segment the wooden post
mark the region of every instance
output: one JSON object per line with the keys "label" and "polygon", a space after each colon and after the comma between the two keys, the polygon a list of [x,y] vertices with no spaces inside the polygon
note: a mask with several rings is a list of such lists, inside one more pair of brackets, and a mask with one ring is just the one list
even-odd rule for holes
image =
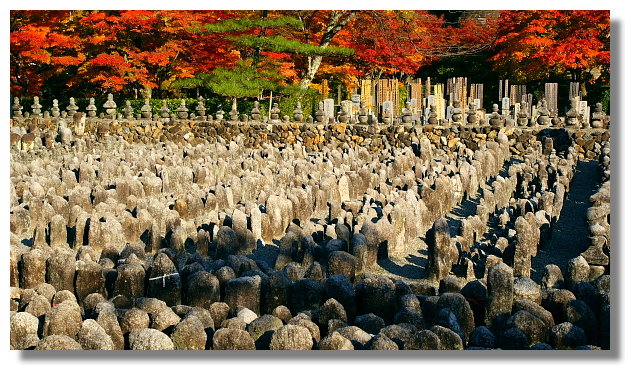
{"label": "wooden post", "polygon": [[270,90],[269,102],[269,106],[268,117],[270,117],[270,115],[272,107],[272,91]]}

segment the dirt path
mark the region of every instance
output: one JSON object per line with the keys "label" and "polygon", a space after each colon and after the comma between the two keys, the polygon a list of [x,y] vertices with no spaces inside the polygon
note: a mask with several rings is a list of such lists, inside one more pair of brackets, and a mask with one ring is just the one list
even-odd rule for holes
{"label": "dirt path", "polygon": [[554,224],[551,238],[532,260],[532,270],[531,277],[534,281],[539,282],[545,265],[552,264],[559,266],[564,274],[569,260],[576,257],[588,247],[590,243],[588,239],[588,229],[586,221],[587,210],[590,206],[589,197],[597,191],[600,185],[601,171],[597,161],[580,161],[577,166],[575,174],[570,186],[570,191],[565,200],[559,221]]}

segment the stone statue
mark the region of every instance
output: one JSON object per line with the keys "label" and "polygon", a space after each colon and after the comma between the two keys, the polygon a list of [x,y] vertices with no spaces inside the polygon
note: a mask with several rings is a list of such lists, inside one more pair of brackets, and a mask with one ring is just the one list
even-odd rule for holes
{"label": "stone statue", "polygon": [[338,121],[341,123],[348,123],[349,119],[349,116],[344,107],[342,106],[338,112],[337,115]]}
{"label": "stone statue", "polygon": [[521,102],[519,111],[516,115],[516,121],[518,126],[527,126],[529,121],[528,119],[527,104],[526,102]]}
{"label": "stone statue", "polygon": [[188,118],[188,110],[186,106],[185,101],[183,98],[180,102],[180,106],[177,109],[177,115],[178,119],[184,120]]}
{"label": "stone statue", "polygon": [[20,101],[18,97],[14,97],[14,103],[12,107],[13,111],[13,117],[17,118],[21,118],[22,116],[22,111],[23,107],[20,105]]}
{"label": "stone statue", "polygon": [[142,118],[146,119],[150,119],[152,116],[152,108],[149,103],[149,99],[145,98],[147,99],[144,99],[144,104],[141,108],[141,112]]}
{"label": "stone statue", "polygon": [[95,99],[93,98],[89,98],[89,105],[86,107],[87,115],[90,118],[95,118],[97,115],[97,108],[95,105]]}
{"label": "stone statue", "polygon": [[601,103],[596,103],[594,112],[593,113],[591,117],[591,127],[594,128],[601,128],[605,127],[606,119],[606,114],[602,111],[603,107]]}
{"label": "stone statue", "polygon": [[60,116],[60,112],[57,99],[53,99],[53,105],[52,103],[51,113],[52,117],[57,118]]}
{"label": "stone statue", "polygon": [[409,101],[405,101],[405,107],[402,111],[402,115],[401,117],[402,123],[407,124],[411,124],[412,122],[412,114],[411,105]]}
{"label": "stone statue", "polygon": [[39,97],[37,96],[36,95],[33,99],[33,104],[31,105],[32,111],[32,115],[36,117],[39,117],[41,113],[41,110],[42,106],[39,102]]}
{"label": "stone statue", "polygon": [[548,125],[550,121],[549,112],[546,105],[546,101],[545,99],[541,99],[538,103],[537,110],[538,116],[537,121],[539,125]]}
{"label": "stone statue", "polygon": [[69,100],[69,104],[66,108],[67,112],[67,116],[72,117],[74,117],[73,116],[79,108],[75,103],[75,100],[72,96]]}
{"label": "stone statue", "polygon": [[166,100],[162,100],[162,107],[160,108],[160,112],[162,120],[162,121],[166,123],[169,122],[170,118],[170,111],[167,105],[167,101]]}
{"label": "stone statue", "polygon": [[215,114],[215,119],[218,121],[222,121],[224,119],[224,115],[225,113],[222,108],[222,106],[219,106],[218,109]]}
{"label": "stone statue", "polygon": [[195,107],[195,112],[196,110],[198,116],[205,116],[205,111],[206,111],[204,103],[204,100],[202,96],[199,96],[196,108]]}
{"label": "stone statue", "polygon": [[237,121],[239,117],[239,114],[237,108],[237,102],[236,98],[233,98],[232,105],[232,107],[229,113],[231,122],[232,121]]}
{"label": "stone statue", "polygon": [[466,119],[468,124],[471,125],[477,125],[478,123],[478,116],[475,109],[475,105],[474,103],[470,103],[468,107],[467,117]]}
{"label": "stone statue", "polygon": [[270,119],[272,122],[279,121],[280,113],[279,104],[277,103],[273,103],[273,106],[270,113]]}
{"label": "stone statue", "polygon": [[326,115],[325,117],[324,108],[324,102],[322,101],[321,100],[318,104],[318,109],[315,114],[315,118],[317,122],[322,123],[324,122]]}
{"label": "stone statue", "polygon": [[294,119],[297,122],[302,122],[304,118],[304,116],[303,112],[301,108],[301,103],[298,101],[296,104],[296,108],[295,108],[293,113]]}
{"label": "stone statue", "polygon": [[259,103],[258,101],[254,101],[254,106],[251,111],[251,117],[253,121],[260,121],[261,117],[261,116],[259,108]]}
{"label": "stone statue", "polygon": [[366,105],[364,101],[361,101],[360,104],[360,110],[358,114],[358,119],[360,124],[364,124],[364,125],[368,124],[368,118],[369,120],[368,111],[366,108]]}
{"label": "stone statue", "polygon": [[436,107],[435,105],[431,105],[430,108],[430,112],[428,118],[428,124],[433,125],[437,125],[438,123],[438,115],[436,111]]}
{"label": "stone statue", "polygon": [[455,100],[453,106],[454,108],[452,112],[452,121],[455,123],[462,123],[463,118],[463,114],[461,109],[460,106],[460,102],[457,100]]}
{"label": "stone statue", "polygon": [[103,106],[105,109],[107,118],[111,119],[115,119],[116,109],[117,106],[113,99],[113,95],[109,93],[107,97],[107,101],[105,102]]}
{"label": "stone statue", "polygon": [[493,126],[500,126],[502,121],[501,117],[499,113],[499,108],[497,103],[493,104],[493,108],[492,113],[489,120],[489,124]]}
{"label": "stone statue", "polygon": [[570,103],[570,109],[567,111],[566,116],[565,124],[569,127],[579,127],[580,123],[579,118],[580,114],[578,113],[577,108],[578,102],[576,98],[571,98]]}
{"label": "stone statue", "polygon": [[134,111],[131,105],[130,100],[126,100],[124,109],[121,111],[123,112],[126,119],[130,120],[134,119]]}

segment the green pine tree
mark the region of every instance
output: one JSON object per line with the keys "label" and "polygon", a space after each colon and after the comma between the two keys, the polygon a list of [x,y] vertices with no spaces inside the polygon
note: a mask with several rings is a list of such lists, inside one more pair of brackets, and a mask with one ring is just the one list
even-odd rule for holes
{"label": "green pine tree", "polygon": [[[274,60],[263,57],[263,52],[289,53],[293,55],[310,56],[347,56],[355,53],[351,49],[340,47],[322,47],[281,36],[281,31],[288,30],[302,30],[302,21],[292,17],[284,17],[268,18],[268,11],[262,11],[260,17],[238,18],[225,20],[217,23],[202,25],[192,31],[203,33],[229,34],[224,37],[230,40],[239,48],[243,57],[236,65],[230,68],[219,67],[208,73],[200,74],[193,78],[182,79],[173,83],[171,87],[180,88],[206,88],[219,95],[232,98],[259,97],[265,90],[285,95],[302,95],[303,90],[297,85],[289,84],[279,72],[279,67]],[[276,35],[268,35],[268,30],[274,30]],[[257,35],[253,31],[260,31]]]}

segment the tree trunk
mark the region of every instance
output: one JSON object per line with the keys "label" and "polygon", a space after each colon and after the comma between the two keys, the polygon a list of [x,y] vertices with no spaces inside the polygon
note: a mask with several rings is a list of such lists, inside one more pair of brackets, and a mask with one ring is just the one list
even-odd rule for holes
{"label": "tree trunk", "polygon": [[306,73],[300,82],[300,87],[303,89],[307,89],[312,81],[320,66],[323,56],[315,56],[309,60]]}
{"label": "tree trunk", "polygon": [[[325,49],[333,39],[335,35],[351,21],[356,16],[359,11],[353,10],[351,11],[332,11],[328,24],[319,46]],[[323,56],[318,55],[316,56],[309,56],[307,60],[307,68],[300,82],[300,87],[303,89],[307,89],[315,76],[320,66]]]}
{"label": "tree trunk", "polygon": [[587,91],[586,84],[589,80],[593,78],[593,76],[590,69],[588,70],[583,69],[581,72],[581,80],[580,89],[581,97],[586,98],[587,96]]}

